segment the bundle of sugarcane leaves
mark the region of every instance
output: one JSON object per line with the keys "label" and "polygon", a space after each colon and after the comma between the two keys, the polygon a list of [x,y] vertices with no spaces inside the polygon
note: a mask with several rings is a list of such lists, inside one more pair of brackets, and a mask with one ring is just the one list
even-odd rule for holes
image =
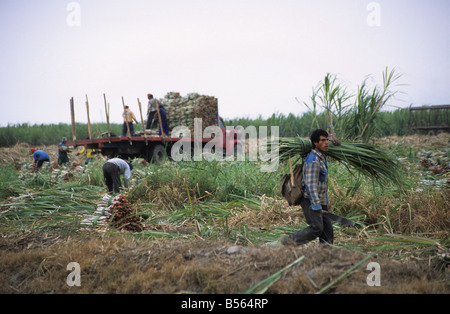
{"label": "bundle of sugarcane leaves", "polygon": [[[404,166],[392,155],[373,145],[367,143],[353,142],[343,142],[340,146],[335,145],[330,141],[329,149],[326,155],[343,164],[351,171],[353,169],[383,185],[390,182],[401,188],[405,183]],[[295,160],[306,157],[313,147],[312,142],[308,139],[303,139],[299,137],[291,138],[278,138],[278,157],[280,162],[286,161],[290,158]]]}

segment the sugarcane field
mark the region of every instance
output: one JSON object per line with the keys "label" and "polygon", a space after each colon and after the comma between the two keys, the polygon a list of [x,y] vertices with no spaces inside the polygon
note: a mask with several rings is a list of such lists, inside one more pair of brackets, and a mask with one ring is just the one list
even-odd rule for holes
{"label": "sugarcane field", "polygon": [[[328,211],[341,219],[332,221],[333,241],[312,240],[303,244],[286,245],[281,239],[309,226],[301,205],[288,201],[280,187],[280,180],[293,172],[293,168],[304,160],[313,147],[308,135],[287,136],[271,134],[239,142],[245,158],[238,159],[234,154],[221,158],[209,158],[215,151],[202,152],[204,158],[174,160],[176,143],[181,143],[186,132],[206,134],[205,127],[218,122],[217,98],[194,93],[184,96],[172,92],[157,100],[169,117],[170,132],[135,125],[135,135],[118,137],[122,125],[115,125],[115,131],[84,129],[83,135],[65,133],[68,145],[67,160],[60,160],[57,143],[51,144],[18,142],[0,147],[1,190],[0,195],[0,293],[36,294],[230,294],[448,294],[450,290],[450,238],[450,133],[428,134],[413,132],[403,135],[375,136],[374,119],[352,128],[350,111],[337,115],[332,101],[323,101],[324,113],[315,117],[315,125],[332,125],[334,129],[327,128],[339,141],[328,141]],[[120,145],[115,152],[129,163],[130,175],[128,185],[123,184],[119,192],[107,189],[104,164],[113,156],[115,145]],[[172,145],[172,153],[155,162],[149,149],[154,141]],[[251,159],[252,144],[274,156],[275,167],[261,171],[268,159]],[[33,163],[32,152],[46,151],[50,157],[39,168]],[[192,123],[196,117],[207,121],[197,132]],[[175,124],[186,126],[173,144]],[[326,76],[321,91],[327,95],[330,77]],[[386,89],[379,95],[378,104],[390,93]],[[87,161],[86,149],[95,150]],[[215,142],[216,151],[222,140]]]}
{"label": "sugarcane field", "polygon": [[[97,312],[128,310],[155,313],[231,312],[336,311],[374,310],[408,312],[422,306],[432,311],[440,310],[450,292],[450,0],[398,0],[244,0],[12,1],[0,0],[0,295],[20,309],[65,312],[67,306]],[[65,303],[19,302],[12,298],[93,298],[87,302]],[[382,302],[391,295],[396,302]],[[418,301],[431,296],[433,302]]]}

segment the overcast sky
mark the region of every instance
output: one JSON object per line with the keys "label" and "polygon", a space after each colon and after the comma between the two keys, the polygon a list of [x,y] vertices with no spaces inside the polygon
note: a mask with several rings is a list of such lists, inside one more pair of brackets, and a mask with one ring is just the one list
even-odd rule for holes
{"label": "overcast sky", "polygon": [[2,110],[0,126],[21,123],[39,124],[70,123],[69,99],[74,96],[77,122],[86,122],[86,93],[89,97],[91,122],[105,122],[103,93],[111,107],[111,122],[121,122],[122,97],[139,118],[137,98],[147,107],[146,94],[150,92],[159,98],[172,90],[185,95],[191,92],[216,96],[219,101],[219,114],[225,118],[269,116],[274,113],[299,115],[308,109],[296,100],[308,101],[313,87],[329,72],[338,76],[355,89],[369,73],[381,84],[381,74],[387,66],[403,74],[400,83],[408,85],[398,88],[404,93],[392,105],[403,107],[414,105],[450,103],[450,0],[404,0],[374,1],[352,0],[145,0],[82,0],[78,1],[48,0],[0,0],[0,102]]}

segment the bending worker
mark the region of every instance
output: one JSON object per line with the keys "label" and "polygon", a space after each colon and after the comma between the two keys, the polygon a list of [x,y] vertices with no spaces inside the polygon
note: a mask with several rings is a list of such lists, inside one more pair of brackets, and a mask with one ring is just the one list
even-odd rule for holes
{"label": "bending worker", "polygon": [[120,175],[123,175],[123,179],[125,188],[129,188],[129,183],[131,176],[132,165],[131,163],[120,158],[112,158],[107,161],[103,166],[103,175],[107,186],[108,192],[120,193],[122,185],[121,184]]}
{"label": "bending worker", "polygon": [[48,163],[49,161],[49,156],[45,151],[39,150],[34,149],[36,148],[31,148],[30,151],[31,154],[33,154],[34,161],[33,166],[36,169],[40,169],[42,166],[43,162],[47,161]]}

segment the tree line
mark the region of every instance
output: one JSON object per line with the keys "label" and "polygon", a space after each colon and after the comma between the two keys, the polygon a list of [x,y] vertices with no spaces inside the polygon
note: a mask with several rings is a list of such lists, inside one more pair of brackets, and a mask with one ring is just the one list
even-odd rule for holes
{"label": "tree line", "polygon": [[[310,111],[300,115],[276,113],[267,118],[259,117],[254,119],[248,118],[226,119],[225,122],[228,126],[243,126],[241,127],[254,126],[257,128],[261,126],[267,126],[270,135],[270,126],[279,126],[279,133],[280,137],[294,137],[296,136],[305,137],[309,136],[312,130],[319,127],[327,130],[328,122],[326,112],[322,112],[318,114]],[[35,124],[21,123],[0,128],[0,147],[8,147],[20,143],[27,143],[34,146],[41,145],[48,145],[57,144],[61,141],[62,137],[67,137],[70,141],[72,138],[72,128],[71,124],[62,123],[56,124]],[[405,135],[413,133],[412,127],[414,122],[409,109],[398,109],[391,112],[377,112],[377,118],[373,121],[374,127],[374,136],[381,137],[392,135]],[[101,137],[107,130],[106,123],[92,123],[93,138]],[[88,138],[88,124],[76,123],[76,132],[77,139],[83,139]],[[110,128],[111,132],[117,135],[121,133],[122,125],[118,123],[111,123]],[[135,131],[140,131],[139,126]]]}

